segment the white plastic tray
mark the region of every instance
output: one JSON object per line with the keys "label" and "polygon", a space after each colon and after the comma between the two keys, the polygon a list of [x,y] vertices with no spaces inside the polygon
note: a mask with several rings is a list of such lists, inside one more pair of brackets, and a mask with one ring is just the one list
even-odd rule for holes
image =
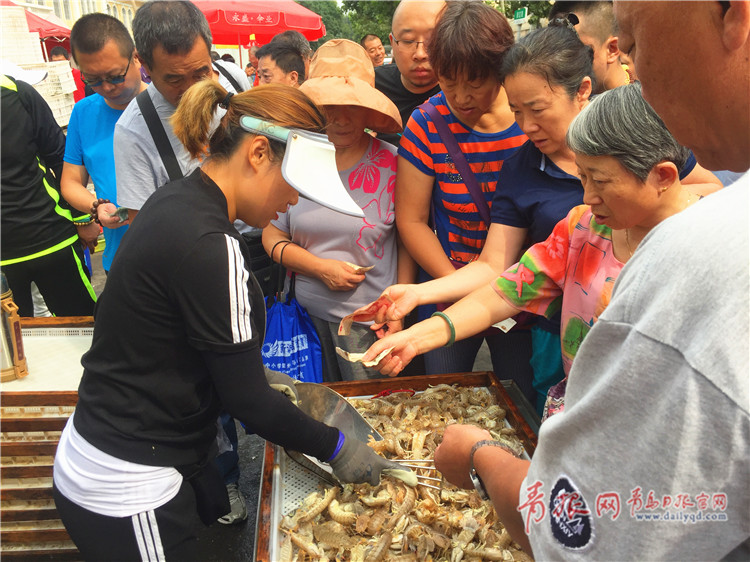
{"label": "white plastic tray", "polygon": [[81,356],[90,349],[93,333],[93,327],[85,328],[36,328],[22,329],[23,342],[29,376],[0,384],[0,390],[7,392],[72,391],[78,389],[83,370],[81,363]]}

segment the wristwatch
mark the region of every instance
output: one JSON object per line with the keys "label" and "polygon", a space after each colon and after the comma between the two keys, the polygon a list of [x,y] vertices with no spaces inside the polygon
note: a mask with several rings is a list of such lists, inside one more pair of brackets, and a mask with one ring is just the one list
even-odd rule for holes
{"label": "wristwatch", "polygon": [[515,457],[519,456],[507,445],[495,440],[481,440],[474,444],[470,452],[470,466],[469,475],[475,489],[482,500],[488,500],[490,499],[485,487],[474,466],[474,455],[477,450],[485,446],[491,446],[503,449]]}

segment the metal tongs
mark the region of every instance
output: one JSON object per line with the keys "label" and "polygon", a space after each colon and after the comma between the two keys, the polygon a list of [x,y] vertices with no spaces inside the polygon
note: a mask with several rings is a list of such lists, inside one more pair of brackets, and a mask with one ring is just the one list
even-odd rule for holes
{"label": "metal tongs", "polygon": [[[334,427],[345,428],[356,438],[366,444],[371,436],[376,442],[384,439],[345,398],[333,390],[323,385],[312,383],[297,383],[295,387],[298,397],[298,407],[313,418]],[[417,476],[418,485],[440,490],[443,479],[435,477],[436,470],[433,459],[389,459],[413,470]],[[287,454],[295,461],[329,483],[341,485],[333,475],[300,453],[287,450]],[[429,482],[438,482],[439,486]],[[432,473],[431,477],[424,473]]]}
{"label": "metal tongs", "polygon": [[[417,474],[418,484],[416,485],[430,488],[441,491],[443,479],[435,477],[437,470],[434,464],[434,459],[388,459],[411,469]],[[435,485],[428,482],[438,482],[440,485]],[[433,475],[430,476],[424,474],[425,471]]]}

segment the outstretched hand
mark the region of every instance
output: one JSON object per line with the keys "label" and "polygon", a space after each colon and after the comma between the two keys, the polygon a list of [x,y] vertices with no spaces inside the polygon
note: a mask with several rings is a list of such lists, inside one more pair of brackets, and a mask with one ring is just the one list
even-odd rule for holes
{"label": "outstretched hand", "polygon": [[453,424],[445,427],[443,439],[434,454],[435,466],[445,478],[449,482],[463,489],[472,489],[473,485],[469,476],[470,464],[470,453],[473,445],[479,441],[493,438],[488,431],[473,425]]}
{"label": "outstretched hand", "polygon": [[370,326],[370,329],[374,331],[378,339],[382,339],[388,335],[397,333],[403,329],[403,320],[395,320],[382,323],[375,323]]}
{"label": "outstretched hand", "polygon": [[392,321],[398,320],[402,320],[415,308],[419,305],[418,298],[414,285],[402,284],[389,286],[380,296],[387,296],[390,301],[390,305],[386,307],[377,309],[373,319],[377,325]]}
{"label": "outstretched hand", "polygon": [[104,203],[99,205],[96,210],[99,221],[102,226],[107,228],[114,229],[129,224],[128,220],[123,221],[117,215],[116,217],[117,206],[111,203]]}
{"label": "outstretched hand", "polygon": [[365,353],[363,357],[363,361],[371,361],[378,357],[381,353],[391,348],[391,352],[382,359],[374,368],[384,375],[393,377],[398,375],[420,352],[416,343],[416,338],[412,329],[408,329],[391,334],[385,336],[374,343]]}
{"label": "outstretched hand", "polygon": [[[393,285],[385,290],[376,300],[356,310],[342,319],[339,326],[338,335],[349,335],[352,322],[375,322],[370,328],[375,331],[378,338],[382,338],[388,333],[394,333],[400,331],[403,327],[403,318],[419,304],[418,300],[412,285]],[[400,302],[394,302],[395,297]]]}

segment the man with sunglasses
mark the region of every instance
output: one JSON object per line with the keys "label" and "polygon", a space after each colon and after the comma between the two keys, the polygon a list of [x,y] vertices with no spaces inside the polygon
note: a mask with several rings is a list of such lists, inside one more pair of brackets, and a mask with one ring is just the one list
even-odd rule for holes
{"label": "man with sunglasses", "polygon": [[[404,127],[415,108],[440,91],[437,78],[430,65],[427,54],[426,43],[430,38],[439,15],[445,4],[443,0],[435,1],[405,0],[400,2],[393,14],[392,31],[389,36],[394,64],[375,67],[375,87],[388,97],[398,107]],[[378,135],[383,139],[398,145],[400,135]]]}
{"label": "man with sunglasses", "polygon": [[[135,56],[135,46],[125,26],[112,16],[100,13],[91,13],[78,20],[71,31],[71,48],[73,56],[81,71],[81,80],[96,92],[75,105],[69,123],[61,185],[62,195],[72,206],[87,213],[99,198],[112,202],[104,205],[100,220],[104,228],[105,248],[102,261],[105,272],[109,271],[114,255],[127,228],[119,218],[107,216],[116,210],[117,196],[113,143],[115,124],[127,106],[147,85],[141,82],[140,63]],[[93,182],[97,193],[91,194],[86,187],[90,178]]]}

